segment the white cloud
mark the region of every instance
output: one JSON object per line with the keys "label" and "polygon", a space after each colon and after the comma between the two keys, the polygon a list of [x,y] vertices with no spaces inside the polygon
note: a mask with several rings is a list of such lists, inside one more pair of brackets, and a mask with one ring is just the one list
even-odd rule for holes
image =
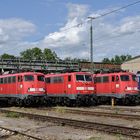
{"label": "white cloud", "polygon": [[[67,22],[64,27],[60,28],[58,32],[55,32],[46,36],[45,36],[44,40],[42,40],[40,44],[39,44],[41,48],[43,48],[47,47],[54,50],[61,58],[70,57],[84,56],[85,59],[85,54],[87,54],[84,48],[87,48],[83,42],[85,42],[85,38],[88,38],[88,34],[87,27],[84,25],[82,25],[78,23],[80,23],[84,20],[86,16],[88,11],[88,7],[87,5],[69,4],[68,3],[69,12]],[[74,27],[76,28],[70,28],[72,27],[76,26]]]}
{"label": "white cloud", "polygon": [[68,18],[69,20],[73,20],[75,18],[79,18],[80,19],[84,17],[87,13],[89,9],[88,5],[76,4],[69,3],[67,6],[68,8]]}
{"label": "white cloud", "polygon": [[[138,55],[140,52],[137,50],[139,50],[139,46],[140,28],[140,15],[136,15],[138,16],[129,17],[125,17],[119,20],[114,24],[104,18],[98,19],[99,20],[94,20],[93,25],[93,42],[94,60],[96,61],[100,61],[105,57],[113,57],[114,55],[129,54],[134,55]],[[61,58],[68,57],[90,58],[89,30],[89,26],[90,24],[83,25],[63,32],[62,31],[67,29],[79,23],[87,17],[90,16],[98,16],[105,11],[109,11],[107,10],[103,10],[103,12],[99,11],[89,14],[91,15],[86,14],[89,12],[88,9],[87,5],[76,5],[72,4],[74,5],[69,5],[70,10],[69,11],[67,22],[64,27],[59,29],[59,31],[51,34],[45,37],[40,46],[43,48],[47,47],[54,50]],[[80,10],[80,6],[84,9],[82,13]],[[115,15],[113,15],[114,19]]]}
{"label": "white cloud", "polygon": [[[69,4],[67,5],[69,13],[68,12],[67,21],[64,26],[59,29],[58,31],[45,36],[44,39],[37,42],[25,42],[21,40],[26,36],[30,35],[34,32],[36,28],[34,24],[28,21],[23,20],[19,19],[0,20],[0,43],[1,53],[7,52],[17,54],[22,51],[30,47],[38,46],[42,49],[49,48],[56,52],[60,58],[71,57],[76,58],[74,57],[83,58],[90,58],[90,46],[89,29],[90,23],[79,25],[74,28],[70,28],[86,20],[88,16],[98,16],[102,13],[104,13],[104,11],[108,11],[108,9],[103,10],[103,12],[100,10],[89,14],[89,8],[87,5]],[[115,15],[113,15],[113,19],[115,20],[115,25],[112,20],[108,20],[104,17],[97,20],[94,20],[93,25],[93,47],[94,61],[99,61],[106,57],[112,57],[115,55],[127,54],[136,55],[140,55],[139,49],[140,27],[140,15],[135,16],[131,17],[124,17],[121,19],[116,21],[115,19]],[[11,51],[10,49],[11,46]],[[13,50],[14,47],[14,52]]]}
{"label": "white cloud", "polygon": [[3,53],[9,53],[9,52],[13,54],[17,55],[17,48],[19,47],[18,44],[22,42],[24,45],[24,41],[23,43],[22,40],[23,38],[28,36],[32,34],[36,31],[36,26],[32,23],[28,21],[21,19],[16,18],[13,18],[9,19],[0,19],[0,48],[3,48],[0,51],[1,55]]}

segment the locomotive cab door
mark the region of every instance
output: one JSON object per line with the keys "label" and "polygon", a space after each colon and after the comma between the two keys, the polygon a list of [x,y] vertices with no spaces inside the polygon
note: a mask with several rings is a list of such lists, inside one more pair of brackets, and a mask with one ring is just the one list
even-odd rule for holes
{"label": "locomotive cab door", "polygon": [[65,84],[66,88],[65,87],[66,90],[66,94],[72,94],[72,75],[67,75],[66,78],[66,86]]}
{"label": "locomotive cab door", "polygon": [[116,89],[116,93],[120,93],[120,86],[121,86],[120,82],[120,78],[117,74],[116,77],[116,84],[115,85]]}
{"label": "locomotive cab door", "polygon": [[111,89],[112,87],[111,91],[112,89],[112,93],[119,93],[120,89],[120,79],[118,75],[114,76],[116,75],[112,75],[112,80],[111,78],[112,82],[111,82],[112,84]]}
{"label": "locomotive cab door", "polygon": [[23,86],[23,76],[19,75],[17,78],[17,94],[22,94]]}
{"label": "locomotive cab door", "polygon": [[111,78],[111,89],[112,93],[116,93],[116,79],[115,75],[112,75]]}

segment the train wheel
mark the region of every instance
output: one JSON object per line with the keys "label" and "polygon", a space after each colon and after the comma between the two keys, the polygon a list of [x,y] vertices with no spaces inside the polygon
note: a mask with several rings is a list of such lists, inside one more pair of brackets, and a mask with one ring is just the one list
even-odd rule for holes
{"label": "train wheel", "polygon": [[11,98],[12,99],[8,99],[8,105],[10,105],[11,106],[15,104],[15,99]]}
{"label": "train wheel", "polygon": [[96,104],[97,106],[97,102],[96,99],[92,98],[91,99],[90,103],[91,101],[91,105],[95,106]]}
{"label": "train wheel", "polygon": [[20,99],[16,99],[16,105],[18,106],[22,106],[23,104],[22,100]]}
{"label": "train wheel", "polygon": [[31,100],[29,99],[24,99],[24,102],[25,106],[30,106],[31,104]]}
{"label": "train wheel", "polygon": [[124,102],[125,105],[129,105],[130,103],[129,99],[127,97],[125,100],[125,104]]}

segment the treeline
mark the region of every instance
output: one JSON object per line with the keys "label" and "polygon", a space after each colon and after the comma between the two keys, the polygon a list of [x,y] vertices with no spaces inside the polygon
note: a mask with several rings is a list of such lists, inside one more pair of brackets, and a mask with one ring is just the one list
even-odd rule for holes
{"label": "treeline", "polygon": [[101,61],[104,63],[113,64],[121,64],[126,61],[130,60],[132,57],[131,55],[119,55],[121,56],[115,55],[116,56],[110,59],[109,58],[105,58]]}
{"label": "treeline", "polygon": [[[39,49],[41,48],[36,47],[34,48],[25,50],[25,51],[20,52],[20,54],[17,58],[16,56],[5,53],[4,54],[0,56],[1,59],[10,59],[21,58],[31,60],[43,60],[52,61],[61,60],[54,51],[50,50],[51,49],[46,48],[43,50]],[[133,57],[130,55],[119,55],[121,56],[115,55],[116,56],[110,59],[108,58],[104,58],[102,61],[102,63],[115,64],[121,64],[125,61],[129,60]],[[78,62],[90,62],[89,59],[84,59],[74,58],[68,57],[64,59],[65,61]]]}
{"label": "treeline", "polygon": [[[56,53],[52,51],[51,50],[46,48],[42,51],[40,48],[36,47],[34,48],[25,50],[25,51],[20,52],[20,56],[18,58],[28,59],[31,60],[31,59],[38,60],[42,59],[43,60],[57,60],[59,59]],[[3,59],[12,59],[17,58],[16,56],[5,53],[4,54],[0,56],[2,60]]]}
{"label": "treeline", "polygon": [[[0,56],[1,59],[10,59],[21,58],[31,60],[45,60],[52,61],[61,60],[54,51],[49,50],[51,49],[46,48],[42,51],[40,48],[36,47],[34,48],[25,50],[25,51],[20,52],[20,54],[17,58],[16,56],[5,53],[4,54]],[[67,57],[63,60],[67,61],[78,62],[87,62],[90,60],[86,59],[82,59],[76,58]]]}

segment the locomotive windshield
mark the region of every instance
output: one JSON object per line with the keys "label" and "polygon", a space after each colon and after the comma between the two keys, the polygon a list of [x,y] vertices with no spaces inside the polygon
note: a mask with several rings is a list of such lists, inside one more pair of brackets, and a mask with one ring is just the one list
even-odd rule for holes
{"label": "locomotive windshield", "polygon": [[132,75],[132,79],[133,81],[137,81],[136,75]]}
{"label": "locomotive windshield", "polygon": [[92,76],[90,75],[85,75],[86,82],[87,81],[92,81]]}
{"label": "locomotive windshield", "polygon": [[90,75],[76,75],[76,81],[92,81],[92,76]]}
{"label": "locomotive windshield", "polygon": [[130,79],[129,80],[129,75],[122,75],[120,77],[122,82],[123,81],[129,81]]}
{"label": "locomotive windshield", "polygon": [[25,75],[24,77],[24,81],[34,81],[34,76],[32,75]]}
{"label": "locomotive windshield", "polygon": [[44,78],[44,76],[42,75],[38,75],[37,78],[38,81],[45,81]]}

